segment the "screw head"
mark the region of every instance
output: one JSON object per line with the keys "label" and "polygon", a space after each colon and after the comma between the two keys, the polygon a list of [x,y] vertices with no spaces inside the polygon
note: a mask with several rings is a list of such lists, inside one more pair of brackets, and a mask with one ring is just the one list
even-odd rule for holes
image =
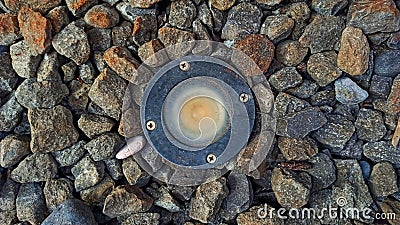
{"label": "screw head", "polygon": [[183,61],[179,64],[179,68],[183,71],[188,71],[190,69],[190,65],[189,62],[185,61]]}
{"label": "screw head", "polygon": [[239,98],[241,102],[245,103],[249,101],[250,100],[250,96],[246,93],[241,93],[243,94],[240,94]]}
{"label": "screw head", "polygon": [[156,123],[155,122],[150,120],[150,121],[147,122],[146,125],[147,130],[151,131],[156,129]]}
{"label": "screw head", "polygon": [[214,154],[208,154],[206,159],[208,163],[212,164],[216,162],[217,158]]}

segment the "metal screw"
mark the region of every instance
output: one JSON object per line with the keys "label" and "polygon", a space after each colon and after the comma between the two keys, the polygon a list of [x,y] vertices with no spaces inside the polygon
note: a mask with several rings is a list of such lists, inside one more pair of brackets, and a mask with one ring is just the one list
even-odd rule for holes
{"label": "metal screw", "polygon": [[183,71],[188,71],[190,69],[190,65],[187,61],[183,61],[179,64],[179,68]]}
{"label": "metal screw", "polygon": [[249,101],[250,100],[250,96],[246,93],[241,93],[239,97],[241,102],[245,103]]}
{"label": "metal screw", "polygon": [[208,163],[212,164],[216,162],[217,158],[214,154],[208,154],[206,159]]}
{"label": "metal screw", "polygon": [[147,122],[146,125],[147,130],[152,131],[156,129],[156,123],[155,122],[150,120],[150,121]]}

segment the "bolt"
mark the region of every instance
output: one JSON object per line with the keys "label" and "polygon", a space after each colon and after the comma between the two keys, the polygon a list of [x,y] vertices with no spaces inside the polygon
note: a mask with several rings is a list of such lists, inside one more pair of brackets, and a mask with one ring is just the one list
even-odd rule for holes
{"label": "bolt", "polygon": [[183,61],[179,64],[179,68],[183,71],[188,71],[190,69],[190,65],[187,61]]}
{"label": "bolt", "polygon": [[246,93],[241,93],[239,97],[241,102],[245,103],[249,101],[250,100],[250,96]]}
{"label": "bolt", "polygon": [[156,123],[155,122],[150,120],[150,121],[147,122],[146,125],[147,130],[152,131],[156,129]]}
{"label": "bolt", "polygon": [[206,158],[208,163],[212,164],[216,162],[217,158],[214,154],[210,154],[206,156],[208,157]]}

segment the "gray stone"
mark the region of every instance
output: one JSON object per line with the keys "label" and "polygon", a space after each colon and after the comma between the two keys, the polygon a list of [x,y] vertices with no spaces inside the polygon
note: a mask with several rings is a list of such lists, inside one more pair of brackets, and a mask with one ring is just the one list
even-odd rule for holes
{"label": "gray stone", "polygon": [[152,196],[156,198],[154,205],[158,206],[167,210],[174,213],[178,212],[182,210],[182,208],[178,202],[178,201],[175,200],[173,196],[167,188],[163,186],[159,187],[157,187],[156,192],[156,193]]}
{"label": "gray stone", "polygon": [[326,86],[337,79],[342,75],[342,71],[337,67],[337,54],[333,51],[329,51],[327,52],[317,53],[310,56],[307,65],[307,71],[316,82],[321,86]]}
{"label": "gray stone", "polygon": [[45,181],[56,176],[57,172],[57,165],[51,154],[35,153],[26,158],[18,164],[16,168],[12,170],[11,174],[11,178],[17,182],[21,183],[38,182]]}
{"label": "gray stone", "polygon": [[158,225],[159,223],[160,218],[160,214],[156,213],[135,213],[131,215],[127,218],[127,219],[122,222],[121,225],[140,225],[144,224],[149,225]]}
{"label": "gray stone", "polygon": [[283,129],[287,136],[293,138],[303,138],[312,131],[316,130],[323,126],[327,121],[327,120],[323,113],[317,108],[308,108],[295,113],[289,114],[285,117],[283,123],[282,122]]}
{"label": "gray stone", "polygon": [[107,50],[107,49],[111,47],[112,36],[111,31],[112,33],[111,29],[94,28],[90,30],[89,30],[87,34],[89,40],[91,51],[98,51],[103,52]]}
{"label": "gray stone", "polygon": [[311,105],[316,106],[320,106],[322,111],[323,109],[324,111],[323,107],[328,106],[333,106],[337,103],[335,97],[335,92],[332,90],[325,90],[317,92],[312,96],[310,97],[310,101]]}
{"label": "gray stone", "polygon": [[273,87],[279,91],[283,91],[289,88],[295,87],[296,86],[302,82],[302,77],[297,71],[295,67],[286,67],[271,75],[268,81]]}
{"label": "gray stone", "polygon": [[292,39],[294,40],[298,40],[303,33],[305,28],[308,23],[309,19],[310,19],[311,11],[306,2],[295,2],[293,3],[285,6],[278,10],[283,14],[287,15],[291,18],[295,20],[295,26],[292,33]]}
{"label": "gray stone", "polygon": [[156,10],[154,9],[137,8],[132,5],[132,4],[125,2],[121,2],[116,5],[116,8],[125,19],[130,22],[134,23],[136,19],[138,16],[149,15],[156,15]]}
{"label": "gray stone", "polygon": [[82,114],[78,121],[78,125],[79,129],[83,131],[88,138],[93,138],[98,135],[108,132],[114,127],[115,123],[114,121],[106,117],[98,115],[92,114]]}
{"label": "gray stone", "polygon": [[397,176],[395,171],[393,167],[390,163],[386,162],[382,162],[375,165],[372,170],[369,180],[370,185],[372,194],[377,197],[384,197],[393,194],[398,191],[397,180]]}
{"label": "gray stone", "polygon": [[352,104],[357,104],[362,102],[368,98],[368,92],[364,90],[360,87],[353,81],[349,78],[345,77],[335,81],[335,87],[336,99],[343,104],[354,105]]}
{"label": "gray stone", "polygon": [[305,101],[283,92],[280,92],[276,98],[274,104],[275,102],[275,109],[277,120],[277,124],[276,131],[278,135],[285,136],[286,134],[285,128],[286,128],[285,122],[285,118],[288,114],[292,114],[293,113],[298,112],[308,107],[311,107],[309,103]]}
{"label": "gray stone", "polygon": [[93,139],[85,145],[84,146],[84,147],[89,153],[94,161],[99,161],[109,159],[115,156],[116,152],[121,146],[121,139],[119,135],[112,133],[108,134],[104,134],[97,137]]}
{"label": "gray stone", "polygon": [[62,106],[56,106],[51,109],[29,109],[28,113],[28,117],[31,128],[31,151],[35,153],[36,152],[51,152],[63,149],[70,146],[75,143],[78,139],[78,133],[73,125],[73,121],[71,112],[66,108]]}
{"label": "gray stone", "polygon": [[[266,208],[268,209],[267,210],[272,208],[273,207],[265,203],[263,204],[254,206],[247,211],[239,214],[237,218],[236,219],[237,224],[240,225],[255,225],[253,224],[262,225],[268,225],[272,224],[277,225],[285,225],[284,220],[278,218],[278,216],[276,212],[272,212],[272,217],[271,219],[267,213],[268,213],[268,211],[263,214]],[[260,216],[259,215],[261,214],[263,217],[265,214],[265,218],[260,218]],[[184,224],[187,225],[195,225],[193,224]],[[259,209],[264,209],[263,211]],[[259,214],[260,211],[261,211],[261,213]]]}
{"label": "gray stone", "polygon": [[16,89],[15,95],[19,103],[25,107],[30,109],[35,108],[51,108],[60,103],[64,97],[65,97],[70,93],[66,85],[60,82],[56,81],[44,81],[38,82],[33,78],[31,79],[27,79]]}
{"label": "gray stone", "polygon": [[293,29],[294,25],[294,20],[286,15],[278,15],[274,16],[268,16],[265,20],[261,27],[260,33],[266,35],[272,42],[277,43],[287,38],[291,33]]}
{"label": "gray stone", "polygon": [[191,199],[189,209],[189,216],[193,219],[197,220],[203,223],[207,223],[214,220],[219,210],[223,200],[227,195],[228,191],[225,178],[220,178],[220,179],[207,183],[201,185],[197,188],[195,196]]}
{"label": "gray stone", "polygon": [[375,110],[362,108],[359,112],[355,124],[357,131],[358,138],[362,140],[373,142],[378,141],[383,138],[386,133],[386,128],[384,124],[383,117],[381,112]]}
{"label": "gray stone", "polygon": [[89,96],[91,100],[103,109],[107,114],[109,116],[115,119],[119,119],[121,114],[121,109],[123,101],[124,94],[126,89],[126,84],[124,80],[112,71],[109,69],[105,69],[95,80],[89,92]]}
{"label": "gray stone", "polygon": [[89,58],[90,51],[90,47],[87,35],[84,30],[76,26],[75,24],[71,23],[57,34],[54,37],[52,43],[54,48],[59,54],[63,55],[72,60],[79,65],[85,63]]}
{"label": "gray stone", "polygon": [[16,210],[9,210],[7,211],[0,211],[0,223],[6,225],[12,225],[17,224],[18,219],[17,217]]}
{"label": "gray stone", "polygon": [[[310,195],[309,205],[314,209],[315,209],[315,215],[323,215],[328,207],[335,207],[337,203],[336,204],[336,199],[333,199],[333,194],[331,189],[323,189],[323,190],[312,193]],[[324,216],[320,218],[319,217],[320,221],[321,222],[316,224],[346,224],[344,223],[343,223],[343,219],[337,218],[339,217],[333,218],[328,217],[330,216]]]}
{"label": "gray stone", "polygon": [[352,122],[348,120],[344,117],[340,115],[327,115],[328,122],[324,126],[312,134],[313,138],[327,147],[334,150],[339,150],[343,149],[345,145],[350,139],[355,131],[355,128]]}
{"label": "gray stone", "polygon": [[317,15],[314,19],[306,28],[303,34],[298,41],[304,46],[310,48],[312,54],[320,52],[333,50],[337,50],[341,34],[345,26],[345,21],[341,17],[329,16],[323,16]]}
{"label": "gray stone", "polygon": [[[367,186],[364,181],[364,180],[360,166],[356,160],[334,160],[337,171],[337,179],[332,188],[333,194],[333,199],[337,202],[346,203],[341,207],[350,208],[364,209],[370,206],[373,200],[370,194]],[[355,195],[358,198],[354,198]],[[337,204],[333,205],[337,207]]]}
{"label": "gray stone", "polygon": [[19,188],[19,184],[15,182],[11,179],[8,176],[5,181],[1,186],[0,191],[0,212],[7,211],[12,211],[16,209],[15,200],[16,200]]}
{"label": "gray stone", "polygon": [[387,41],[387,46],[392,49],[399,50],[400,50],[400,30],[399,32],[391,33],[391,34],[388,40]]}
{"label": "gray stone", "polygon": [[227,181],[227,185],[229,193],[222,203],[221,210],[222,217],[226,220],[231,220],[235,218],[237,214],[245,211],[249,209],[252,201],[252,186],[249,180],[246,175],[239,172],[234,171],[229,174]]}
{"label": "gray stone", "polygon": [[68,8],[74,16],[81,16],[92,6],[96,4],[97,4],[98,0],[90,0],[86,1],[74,0],[66,0],[66,4]]}
{"label": "gray stone", "polygon": [[59,67],[59,61],[57,52],[53,51],[50,52],[45,54],[43,59],[38,68],[37,75],[37,81],[41,82],[42,81],[61,81],[61,76],[58,71]]}
{"label": "gray stone", "polygon": [[36,76],[36,70],[41,60],[41,56],[39,55],[35,55],[29,48],[25,41],[20,41],[10,46],[10,53],[12,61],[12,66],[15,71],[20,77],[27,78],[31,78]]}
{"label": "gray stone", "polygon": [[[386,198],[380,206],[384,214],[385,213],[387,215],[398,215],[400,212],[400,202],[397,200],[392,199],[394,198]],[[395,225],[398,223],[398,219],[396,218],[392,218],[388,219],[389,224],[394,225]]]}
{"label": "gray stone", "polygon": [[97,75],[93,66],[92,63],[88,62],[84,63],[86,64],[79,65],[78,72],[79,70],[79,77],[84,83],[88,84],[92,84]]}
{"label": "gray stone", "polygon": [[369,92],[371,95],[372,96],[378,98],[382,98],[386,99],[387,98],[389,94],[391,89],[392,79],[389,77],[375,75],[373,76],[372,76]]}
{"label": "gray stone", "polygon": [[63,80],[64,82],[68,82],[72,81],[75,77],[75,74],[77,70],[77,65],[72,61],[69,62],[61,66],[61,70],[63,71]]}
{"label": "gray stone", "polygon": [[131,37],[133,26],[130,22],[125,21],[123,22],[122,22],[120,26],[113,27],[112,30],[112,45],[115,46],[123,47],[127,47],[133,44],[133,40]]}
{"label": "gray stone", "polygon": [[136,84],[140,84],[148,82],[150,78],[149,78],[148,74],[142,72],[137,70],[141,64],[135,59],[127,48],[122,48],[117,46],[113,46],[104,53],[103,57],[108,66],[120,76],[126,80],[132,83]]}
{"label": "gray stone", "polygon": [[400,50],[383,50],[381,51],[375,51],[374,54],[374,72],[378,75],[393,77],[397,76],[400,72],[400,65],[398,62],[398,60],[400,56]]}
{"label": "gray stone", "polygon": [[279,137],[278,142],[278,146],[280,150],[283,154],[286,159],[290,161],[294,160],[298,161],[302,161],[307,160],[314,156],[314,155],[318,153],[318,147],[315,142],[311,139],[307,137],[303,139],[297,139],[285,137]]}
{"label": "gray stone", "polygon": [[16,201],[17,218],[21,221],[27,221],[33,225],[37,225],[41,224],[48,214],[43,192],[41,187],[39,183],[27,183],[29,184],[24,184],[20,187]]}
{"label": "gray stone", "polygon": [[76,191],[80,191],[86,189],[95,185],[99,183],[102,179],[104,175],[104,164],[101,162],[96,162],[92,160],[89,156],[86,156],[77,163],[76,164],[71,170],[71,171],[75,178],[74,184]]}
{"label": "gray stone", "polygon": [[123,172],[122,171],[122,164],[121,160],[115,159],[108,159],[110,160],[105,160],[104,162],[106,166],[108,173],[114,180],[119,180],[123,178],[124,176]]}
{"label": "gray stone", "polygon": [[393,0],[383,0],[379,1],[369,0],[363,0],[361,1],[353,1],[350,6],[347,17],[348,21],[348,25],[360,28],[367,34],[371,33],[382,32],[392,32],[400,30],[400,13],[395,4]]}
{"label": "gray stone", "polygon": [[214,25],[213,24],[213,18],[211,12],[206,3],[202,3],[197,9],[198,12],[196,13],[198,14],[197,17],[208,29],[213,30]]}
{"label": "gray stone", "polygon": [[50,213],[55,210],[56,210],[58,206],[62,204],[65,200],[74,198],[73,195],[73,185],[71,181],[65,178],[62,178],[58,179],[51,179],[47,180],[43,190],[43,192],[45,196],[46,203]]}
{"label": "gray stone", "polygon": [[304,80],[299,86],[292,88],[288,89],[287,92],[288,93],[295,96],[299,98],[304,98],[302,99],[308,98],[314,95],[317,91],[319,87],[320,86],[316,83],[310,80]]}
{"label": "gray stone", "polygon": [[55,159],[61,167],[70,166],[76,163],[83,157],[86,152],[86,150],[82,147],[87,143],[84,141],[80,141],[69,147],[59,151],[52,152],[52,156],[53,155]]}
{"label": "gray stone", "polygon": [[299,208],[307,204],[310,192],[311,186],[311,178],[308,174],[303,172],[298,175],[290,171],[277,168],[274,168],[271,179],[272,187],[278,202],[281,206],[288,209],[291,208]]}
{"label": "gray stone", "polygon": [[335,15],[342,11],[346,6],[347,6],[348,2],[347,0],[312,0],[311,7],[318,13],[324,15]]}
{"label": "gray stone", "polygon": [[157,38],[157,17],[153,14],[147,14],[143,15],[137,16],[134,22],[134,26],[132,34],[134,43],[139,46],[153,39]]}
{"label": "gray stone", "polygon": [[309,161],[312,165],[312,167],[306,171],[311,175],[312,179],[312,191],[318,191],[327,188],[333,184],[336,180],[336,170],[334,162],[333,162],[327,154],[322,153],[318,153],[318,154],[311,158]]}
{"label": "gray stone", "polygon": [[384,141],[380,141],[378,142],[369,142],[363,145],[363,154],[368,158],[375,162],[387,161],[392,163],[395,164],[400,164],[400,153],[390,142]]}
{"label": "gray stone", "polygon": [[281,43],[278,44],[276,48],[276,56],[275,56],[277,60],[287,66],[296,66],[301,63],[307,54],[308,52],[308,48],[301,46],[301,44],[297,41],[290,40],[286,40]]}
{"label": "gray stone", "polygon": [[103,202],[104,202],[108,194],[114,189],[115,183],[109,176],[105,176],[103,180],[101,182],[94,186],[87,189],[81,191],[80,194],[81,198],[87,203],[92,205],[96,205],[103,206]]}
{"label": "gray stone", "polygon": [[31,133],[30,130],[30,125],[28,119],[27,112],[24,111],[22,114],[22,117],[19,123],[14,129],[13,131],[17,134],[22,135],[29,135]]}
{"label": "gray stone", "polygon": [[108,195],[104,203],[103,213],[108,216],[112,218],[119,216],[128,216],[134,213],[145,212],[150,209],[151,205],[153,204],[153,200],[139,188],[136,186],[118,186]]}
{"label": "gray stone", "polygon": [[158,37],[159,39],[165,47],[176,45],[180,43],[187,42],[191,42],[189,43],[183,44],[169,48],[168,56],[174,59],[176,59],[186,55],[187,53],[191,51],[194,46],[193,40],[194,42],[195,38],[195,37],[194,33],[185,31],[179,29],[167,27],[163,27],[158,30]]}
{"label": "gray stone", "polygon": [[187,29],[191,27],[192,23],[196,17],[197,13],[196,12],[196,7],[191,0],[180,0],[179,1],[175,1],[171,3],[171,6],[169,18],[169,22],[171,25],[181,29]]}
{"label": "gray stone", "polygon": [[22,116],[23,111],[23,107],[19,104],[14,94],[12,94],[7,98],[9,98],[0,108],[0,131],[6,131],[6,132],[10,131],[16,127],[20,120]]}
{"label": "gray stone", "polygon": [[137,163],[132,157],[127,157],[129,158],[124,159],[122,165],[122,171],[126,179],[130,185],[135,185],[137,182],[145,173]]}
{"label": "gray stone", "polygon": [[98,224],[95,219],[91,210],[89,207],[79,200],[73,199],[69,199],[65,201],[56,209],[43,221],[41,225],[52,225],[56,224],[61,225],[79,224],[90,225],[94,225]]}
{"label": "gray stone", "polygon": [[249,3],[240,3],[232,8],[229,12],[226,24],[223,28],[221,38],[228,40],[238,40],[250,34],[259,32],[261,21],[262,13],[260,9],[256,6]]}
{"label": "gray stone", "polygon": [[70,20],[68,16],[68,11],[69,13],[68,7],[64,6],[58,6],[49,11],[47,15],[45,17],[50,20],[52,27],[53,31],[56,33],[57,33],[67,25],[70,23]]}
{"label": "gray stone", "polygon": [[19,163],[22,158],[23,158],[30,153],[30,145],[29,147],[30,140],[28,136],[22,135],[9,135],[0,141],[0,163],[1,167],[8,168],[13,166]]}
{"label": "gray stone", "polygon": [[213,20],[213,30],[217,32],[221,32],[225,24],[226,24],[228,13],[224,11],[221,11],[217,9],[211,5],[210,8],[211,13]]}
{"label": "gray stone", "polygon": [[5,52],[4,53],[0,53],[0,63],[2,66],[0,69],[0,97],[2,97],[12,92],[12,91],[15,87],[18,81],[18,78],[12,67],[10,54]]}
{"label": "gray stone", "polygon": [[362,156],[362,149],[363,141],[358,139],[356,134],[353,134],[353,135],[350,139],[345,145],[343,149],[337,148],[333,148],[332,151],[332,155],[339,156],[340,158],[349,159],[354,159],[361,160]]}
{"label": "gray stone", "polygon": [[67,98],[67,100],[70,107],[71,105],[72,110],[78,111],[82,111],[86,109],[89,101],[89,97],[88,94],[90,89],[90,85],[84,83],[77,80],[74,80],[69,84],[70,94]]}

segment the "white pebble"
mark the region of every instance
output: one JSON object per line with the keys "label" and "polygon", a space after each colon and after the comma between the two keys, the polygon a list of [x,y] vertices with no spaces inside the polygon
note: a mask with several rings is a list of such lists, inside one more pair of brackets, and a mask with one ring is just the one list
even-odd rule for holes
{"label": "white pebble", "polygon": [[124,159],[129,157],[140,151],[145,145],[146,143],[146,139],[142,136],[138,136],[128,139],[127,140],[127,145],[122,148],[116,155],[116,158],[119,159]]}

